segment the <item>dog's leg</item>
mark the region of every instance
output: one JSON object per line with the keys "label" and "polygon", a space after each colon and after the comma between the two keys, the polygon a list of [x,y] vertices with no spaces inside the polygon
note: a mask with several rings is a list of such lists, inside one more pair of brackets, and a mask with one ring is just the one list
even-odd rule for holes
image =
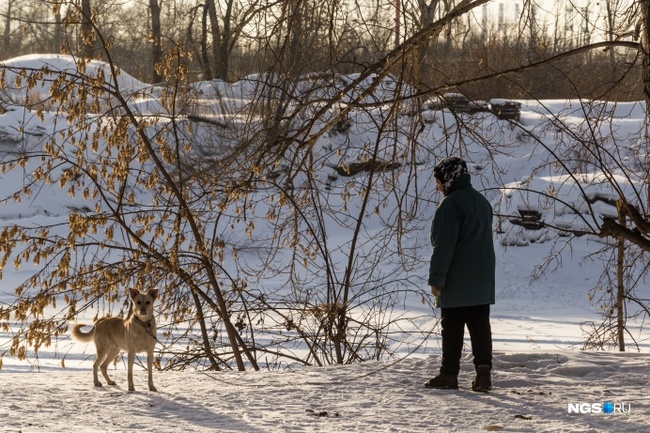
{"label": "dog's leg", "polygon": [[135,391],[133,379],[133,366],[136,354],[135,351],[129,350],[128,353],[128,361],[127,366],[128,374],[127,372],[128,382],[128,391],[132,392]]}
{"label": "dog's leg", "polygon": [[119,354],[120,350],[118,346],[112,346],[107,352],[104,362],[101,365],[101,370],[102,374],[108,385],[117,385],[114,381],[109,378],[107,371],[108,366],[114,361],[115,357]]}
{"label": "dog's leg", "polygon": [[102,385],[98,378],[98,369],[105,355],[103,354],[102,353],[100,358],[100,353],[98,349],[95,360],[93,364],[93,378],[94,386],[99,387],[103,386]]}
{"label": "dog's leg", "polygon": [[151,350],[147,351],[147,358],[148,378],[148,382],[149,390],[155,392],[157,391],[153,383],[153,352],[154,351]]}

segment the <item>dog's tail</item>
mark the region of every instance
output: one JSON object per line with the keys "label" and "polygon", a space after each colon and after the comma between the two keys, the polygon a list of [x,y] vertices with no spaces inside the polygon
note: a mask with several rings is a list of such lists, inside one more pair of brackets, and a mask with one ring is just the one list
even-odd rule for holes
{"label": "dog's tail", "polygon": [[72,328],[71,333],[72,337],[76,340],[83,342],[89,342],[93,341],[94,336],[95,332],[95,329],[94,325],[88,333],[81,331],[81,328],[85,326],[84,324],[75,324]]}

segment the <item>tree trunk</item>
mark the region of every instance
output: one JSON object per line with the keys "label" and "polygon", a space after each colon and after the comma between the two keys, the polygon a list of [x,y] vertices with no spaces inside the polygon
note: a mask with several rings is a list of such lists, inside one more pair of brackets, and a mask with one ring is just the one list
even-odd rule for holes
{"label": "tree trunk", "polygon": [[[650,0],[640,0],[640,10],[641,14],[640,23],[640,47],[642,54],[643,93],[646,106],[645,128],[647,133],[650,122],[650,34]],[[650,169],[646,168],[646,187],[648,195],[647,198],[647,205],[646,209],[650,212]],[[650,146],[648,139],[646,133],[646,146]]]}
{"label": "tree trunk", "polygon": [[158,66],[162,61],[162,48],[161,44],[162,38],[161,33],[160,10],[160,6],[157,0],[150,0],[149,2],[151,14],[152,36],[152,79],[154,84],[162,82],[163,79]]}
{"label": "tree trunk", "polygon": [[5,24],[4,35],[4,48],[5,52],[3,54],[3,58],[7,56],[11,51],[10,49],[11,45],[11,32],[12,10],[13,0],[9,0],[7,4],[7,8]]}
{"label": "tree trunk", "polygon": [[95,37],[93,33],[92,18],[92,12],[90,0],[82,0],[81,4],[82,8],[82,18],[80,40],[80,49],[83,56],[87,58],[93,58],[94,44]]}
{"label": "tree trunk", "polygon": [[400,0],[394,0],[395,6],[394,30],[395,35],[394,48],[398,47],[400,43],[400,34],[401,30],[400,25],[401,21],[401,17]]}
{"label": "tree trunk", "polygon": [[640,3],[641,16],[642,24],[641,23],[642,31],[640,35],[641,41],[640,45],[642,53],[643,71],[643,81],[644,97],[646,104],[646,120],[650,119],[648,107],[650,107],[650,31],[649,33],[650,25],[650,0],[641,0]]}
{"label": "tree trunk", "polygon": [[206,5],[203,9],[201,24],[201,30],[200,53],[203,65],[204,74],[204,78],[208,80],[214,78],[211,64],[210,57],[208,54],[208,8]]}
{"label": "tree trunk", "polygon": [[[625,351],[625,326],[624,295],[625,291],[623,274],[624,272],[625,246],[625,239],[620,237],[618,239],[617,264],[617,296],[616,300],[617,314],[617,332],[619,351]],[[625,207],[618,205],[619,222],[624,228],[626,225],[626,218]]]}
{"label": "tree trunk", "polygon": [[219,78],[221,70],[219,65],[222,60],[220,57],[219,47],[222,37],[218,17],[214,0],[208,0],[206,3],[210,25],[210,33],[212,37],[212,45],[214,72],[214,78]]}
{"label": "tree trunk", "polygon": [[55,25],[53,39],[53,44],[54,52],[58,52],[61,50],[63,39],[63,33],[62,35],[63,26],[62,19],[60,11],[57,11],[55,15]]}

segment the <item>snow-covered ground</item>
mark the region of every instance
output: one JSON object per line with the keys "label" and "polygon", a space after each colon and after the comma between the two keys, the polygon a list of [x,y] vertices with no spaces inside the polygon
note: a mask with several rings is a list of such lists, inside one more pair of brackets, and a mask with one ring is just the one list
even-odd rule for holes
{"label": "snow-covered ground", "polygon": [[[154,371],[157,394],[147,391],[145,370],[135,370],[136,393],[127,393],[125,360],[120,360],[111,374],[119,385],[96,389],[92,384],[92,359],[95,347],[67,341],[40,353],[40,371],[6,358],[0,374],[0,432],[171,432],[469,432],[492,431],[533,432],[647,432],[650,421],[650,403],[647,392],[650,382],[650,358],[647,341],[640,352],[597,352],[580,350],[582,335],[580,322],[598,319],[591,310],[586,295],[594,269],[569,263],[549,277],[529,283],[528,275],[546,248],[539,246],[498,248],[498,280],[497,303],[493,308],[494,354],[493,391],[486,395],[472,392],[469,385],[473,377],[470,350],[465,352],[458,391],[427,390],[422,384],[437,372],[439,361],[439,340],[433,335],[418,351],[395,360],[367,362],[355,365],[304,368],[276,371],[238,372]],[[60,356],[66,354],[65,369],[60,367]],[[612,403],[612,413],[604,413],[608,403]]]}
{"label": "snow-covered ground", "polygon": [[647,432],[650,424],[650,403],[646,394],[650,380],[647,354],[630,353],[584,352],[569,350],[506,351],[497,342],[494,360],[493,392],[478,395],[468,389],[473,374],[467,358],[460,376],[460,389],[456,391],[428,390],[421,385],[433,373],[438,357],[412,357],[394,362],[367,362],[362,364],[293,370],[228,373],[184,371],[154,373],[158,393],[147,392],[143,371],[136,379],[136,393],[127,393],[123,364],[113,374],[120,382],[114,387],[93,388],[90,369],[50,369],[37,373],[2,372],[0,386],[2,401],[0,408],[1,430],[7,432],[221,432],[468,432],[495,431],[528,432]]}
{"label": "snow-covered ground", "polygon": [[[563,252],[558,269],[553,267],[536,279],[529,278],[547,257],[557,233],[548,231],[508,234],[497,241],[497,302],[492,309],[494,348],[493,391],[487,394],[472,393],[468,387],[473,377],[470,350],[466,350],[458,391],[425,390],[423,383],[436,373],[441,359],[437,313],[418,299],[406,299],[404,310],[430,317],[431,336],[401,352],[398,358],[347,365],[239,372],[154,371],[157,394],[147,391],[145,373],[140,366],[135,373],[136,393],[127,393],[125,360],[121,358],[111,373],[118,385],[99,388],[92,386],[93,347],[62,338],[23,362],[4,355],[0,372],[0,431],[11,432],[453,432],[508,431],[515,432],[648,432],[650,424],[650,401],[647,396],[650,383],[650,338],[642,321],[628,323],[628,330],[639,346],[626,353],[582,350],[586,323],[602,320],[589,298],[603,269],[603,262],[583,259],[604,245],[590,237],[577,239]],[[502,177],[514,191],[500,211],[507,213],[523,202],[552,222],[575,221],[568,208],[552,214],[543,202],[534,204],[526,197],[517,198],[518,186],[537,183],[540,190],[561,189],[563,201],[581,209],[580,197],[570,180],[537,175],[528,179],[539,155],[519,130],[502,133],[516,141],[510,151],[494,158],[509,170]],[[558,133],[543,120],[562,118],[578,127],[588,114],[569,101],[525,102],[522,107],[522,128],[546,139]],[[71,203],[64,192],[53,192],[21,206],[11,203],[0,209],[0,218],[6,226],[14,220],[64,218]],[[612,109],[618,121],[608,127],[620,135],[614,141],[634,142],[643,113],[638,104],[623,104]],[[14,107],[0,118],[0,135],[10,137],[17,122],[33,136],[42,131],[25,120],[29,113]],[[28,278],[33,269],[26,265],[15,271],[10,266],[3,270],[0,303],[10,303],[13,287]],[[430,113],[432,136],[443,122],[434,120],[440,113]],[[5,351],[11,334],[0,334],[0,353]],[[147,87],[126,78],[122,85],[140,90]],[[39,60],[30,56],[10,63],[16,65]],[[141,110],[154,110],[156,103],[140,103]],[[646,292],[650,286],[641,279],[637,290]],[[6,174],[1,187],[14,188]],[[611,194],[590,183],[597,189],[593,196]],[[599,201],[601,215],[612,210]],[[56,64],[62,60],[54,55],[44,60]],[[623,180],[626,189],[635,179]],[[490,193],[497,204],[497,193]]]}

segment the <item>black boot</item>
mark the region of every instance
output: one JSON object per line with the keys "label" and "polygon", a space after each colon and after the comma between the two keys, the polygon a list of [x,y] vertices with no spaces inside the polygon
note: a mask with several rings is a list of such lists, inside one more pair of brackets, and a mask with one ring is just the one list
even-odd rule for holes
{"label": "black boot", "polygon": [[491,380],[491,365],[477,365],[476,368],[476,376],[472,384],[472,390],[479,392],[487,392],[492,389]]}
{"label": "black boot", "polygon": [[439,375],[431,379],[424,384],[425,388],[444,389],[458,389],[458,381],[457,376],[441,373]]}

